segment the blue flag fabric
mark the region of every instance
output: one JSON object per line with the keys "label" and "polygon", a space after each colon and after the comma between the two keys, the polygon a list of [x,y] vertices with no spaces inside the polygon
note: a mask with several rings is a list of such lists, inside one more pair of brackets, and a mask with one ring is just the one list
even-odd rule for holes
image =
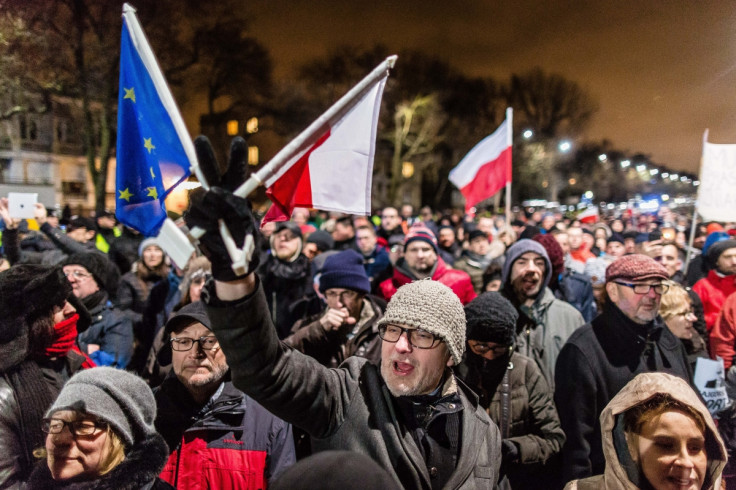
{"label": "blue flag fabric", "polygon": [[[149,72],[136,45],[147,44],[145,37],[133,40],[125,19],[122,31],[119,87],[116,183],[116,216],[123,223],[139,231],[145,236],[155,236],[166,218],[165,198],[174,187],[190,175],[190,162],[172,118],[163,101],[164,95],[159,93],[153,79],[156,75]],[[178,113],[172,117],[180,117]]]}

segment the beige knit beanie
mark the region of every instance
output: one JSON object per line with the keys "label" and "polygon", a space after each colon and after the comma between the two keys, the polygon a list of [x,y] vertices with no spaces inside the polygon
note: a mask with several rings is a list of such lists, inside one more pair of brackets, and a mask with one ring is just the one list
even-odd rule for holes
{"label": "beige knit beanie", "polygon": [[379,322],[379,326],[387,324],[404,325],[423,329],[442,338],[447,345],[456,365],[460,364],[465,349],[465,334],[466,322],[463,307],[458,297],[450,288],[439,282],[428,279],[424,279],[407,284],[399,288],[391,298],[387,306],[385,314]]}

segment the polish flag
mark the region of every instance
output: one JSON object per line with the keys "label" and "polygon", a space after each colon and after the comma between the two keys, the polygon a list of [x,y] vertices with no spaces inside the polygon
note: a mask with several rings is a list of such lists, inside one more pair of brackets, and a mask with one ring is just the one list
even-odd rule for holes
{"label": "polish flag", "polygon": [[587,208],[581,212],[577,215],[577,219],[582,223],[591,224],[598,222],[599,218],[599,210],[597,206],[593,206]]}
{"label": "polish flag", "polygon": [[275,173],[264,181],[272,205],[261,223],[289,220],[294,207],[301,207],[359,215],[369,215],[371,210],[371,190],[377,126],[383,91],[388,73],[387,69],[383,76],[349,102],[346,109],[325,120],[302,148],[298,151]]}
{"label": "polish flag", "polygon": [[508,116],[497,130],[474,147],[449,174],[449,180],[458,188],[465,198],[466,202],[465,206],[466,214],[474,206],[480,202],[491,197],[512,180],[512,125]]}

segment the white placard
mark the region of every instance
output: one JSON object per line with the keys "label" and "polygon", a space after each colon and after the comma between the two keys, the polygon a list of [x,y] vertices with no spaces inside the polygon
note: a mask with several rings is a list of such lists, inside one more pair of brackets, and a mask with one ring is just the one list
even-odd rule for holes
{"label": "white placard", "polygon": [[722,358],[715,360],[698,357],[696,364],[694,378],[694,383],[700,392],[710,413],[715,414],[721,411],[728,406],[729,401],[725,385],[724,366]]}

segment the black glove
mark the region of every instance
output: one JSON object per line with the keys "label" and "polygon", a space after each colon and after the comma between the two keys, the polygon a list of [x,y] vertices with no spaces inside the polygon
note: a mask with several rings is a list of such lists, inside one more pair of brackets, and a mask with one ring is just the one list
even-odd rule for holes
{"label": "black glove", "polygon": [[190,206],[184,217],[187,225],[191,229],[195,227],[202,228],[206,232],[200,239],[200,248],[211,262],[213,277],[221,281],[231,281],[238,278],[232,270],[232,262],[219,231],[218,219],[223,219],[231,234],[238,248],[242,248],[247,234],[253,235],[256,250],[248,264],[248,273],[252,272],[258,267],[260,237],[249,200],[235,196],[232,192],[245,181],[247,146],[244,139],[240,137],[234,138],[231,144],[228,168],[222,176],[209,140],[202,135],[195,139],[194,143],[200,167],[210,186],[209,191],[192,195]]}
{"label": "black glove", "polygon": [[503,464],[512,463],[518,461],[519,455],[519,450],[516,444],[509,440],[502,440],[502,460]]}

